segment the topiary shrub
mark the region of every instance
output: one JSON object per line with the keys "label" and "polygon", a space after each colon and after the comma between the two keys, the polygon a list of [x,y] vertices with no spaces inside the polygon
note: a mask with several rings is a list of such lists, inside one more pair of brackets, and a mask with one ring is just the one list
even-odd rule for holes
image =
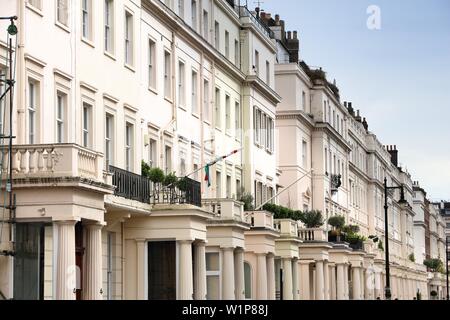
{"label": "topiary shrub", "polygon": [[163,182],[165,177],[164,173],[161,169],[157,168],[152,168],[148,173],[148,177],[152,182],[157,183],[161,183]]}
{"label": "topiary shrub", "polygon": [[328,220],[328,224],[332,226],[336,231],[341,231],[345,224],[345,218],[344,216],[336,215],[331,217]]}
{"label": "topiary shrub", "polygon": [[151,167],[143,160],[142,159],[141,166],[141,175],[145,177],[149,177],[150,171],[151,171]]}
{"label": "topiary shrub", "polygon": [[164,177],[163,185],[166,187],[172,188],[176,188],[175,187],[178,181],[178,179],[174,173],[170,173]]}
{"label": "topiary shrub", "polygon": [[238,201],[244,203],[244,211],[249,211],[254,210],[254,198],[252,194],[248,192],[247,193],[243,187],[238,194],[237,197]]}
{"label": "topiary shrub", "polygon": [[299,220],[305,224],[306,228],[317,228],[321,227],[324,223],[323,218],[321,211],[317,210],[313,210],[311,211],[307,211],[300,214]]}
{"label": "topiary shrub", "polygon": [[351,233],[358,233],[360,231],[360,227],[356,225],[346,225],[342,227],[342,232],[350,234]]}
{"label": "topiary shrub", "polygon": [[415,257],[414,253],[412,253],[408,255],[408,259],[412,262],[415,262]]}

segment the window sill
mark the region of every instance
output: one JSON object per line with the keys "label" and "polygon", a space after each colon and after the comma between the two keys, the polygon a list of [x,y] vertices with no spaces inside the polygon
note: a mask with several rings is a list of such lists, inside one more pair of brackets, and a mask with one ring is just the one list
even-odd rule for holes
{"label": "window sill", "polygon": [[116,61],[116,57],[111,53],[105,50],[104,53],[104,55],[113,60]]}
{"label": "window sill", "polygon": [[70,33],[70,30],[68,26],[58,21],[56,21],[55,24],[58,28],[60,28],[64,31],[68,33]]}
{"label": "window sill", "polygon": [[35,13],[42,17],[43,17],[43,14],[42,9],[40,9],[36,7],[35,7],[28,2],[26,3],[26,7]]}
{"label": "window sill", "polygon": [[232,136],[231,131],[230,133],[227,129],[226,133],[226,137],[227,135],[228,137],[232,138]]}
{"label": "window sill", "polygon": [[95,48],[95,47],[94,43],[90,40],[86,38],[82,37],[81,40],[81,41],[93,48]]}
{"label": "window sill", "polygon": [[124,67],[128,69],[134,73],[135,73],[135,68],[132,66],[126,63],[125,62]]}
{"label": "window sill", "polygon": [[199,115],[195,113],[191,113],[193,117],[197,118],[198,119],[201,117]]}
{"label": "window sill", "polygon": [[187,108],[185,106],[181,105],[179,105],[178,108],[186,112],[187,112]]}
{"label": "window sill", "polygon": [[218,127],[215,127],[216,130],[220,132],[222,132],[222,129]]}
{"label": "window sill", "polygon": [[173,102],[172,98],[168,97],[164,97],[164,101],[165,100],[170,103],[174,103]]}
{"label": "window sill", "polygon": [[211,126],[211,122],[207,120],[203,120],[205,121],[203,122],[209,126]]}
{"label": "window sill", "polygon": [[158,93],[156,89],[152,87],[149,86],[148,89],[149,91],[156,95],[158,95]]}

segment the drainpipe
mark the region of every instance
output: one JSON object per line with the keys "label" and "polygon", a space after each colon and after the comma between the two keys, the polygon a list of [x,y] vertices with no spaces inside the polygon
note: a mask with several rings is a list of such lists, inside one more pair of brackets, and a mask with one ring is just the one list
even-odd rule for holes
{"label": "drainpipe", "polygon": [[26,104],[25,101],[25,62],[24,58],[25,38],[25,21],[24,17],[25,7],[25,1],[17,1],[18,23],[18,43],[16,63],[17,73],[18,77],[17,82],[17,87],[15,91],[17,94],[16,98],[17,114],[17,125],[16,134],[17,138],[16,140],[18,144],[25,144],[25,110],[24,108]]}
{"label": "drainpipe", "polygon": [[[205,159],[204,155],[205,151],[204,132],[204,115],[203,110],[204,112],[205,102],[206,104],[209,102],[204,100],[205,94],[204,81],[205,83],[204,74],[204,54],[202,50],[200,57],[200,71],[199,69],[200,77],[200,109],[199,111],[201,127],[200,140],[200,149],[201,147],[200,162],[201,166],[205,166]],[[201,183],[201,192],[203,196],[203,184],[204,183]],[[200,182],[202,179],[202,172],[200,172]]]}

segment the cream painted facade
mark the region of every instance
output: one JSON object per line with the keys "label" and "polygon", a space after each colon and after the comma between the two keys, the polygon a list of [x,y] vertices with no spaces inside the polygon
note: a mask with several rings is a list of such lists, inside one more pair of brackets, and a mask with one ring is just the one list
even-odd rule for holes
{"label": "cream painted facade", "polygon": [[[1,251],[15,251],[16,256],[0,255],[0,299],[92,300],[205,299],[242,300],[324,300],[375,299],[384,295],[384,255],[370,240],[360,249],[328,241],[327,228],[307,229],[299,222],[276,218],[265,210],[244,211],[244,203],[237,201],[243,190],[254,196],[253,207],[259,207],[304,174],[305,178],[272,201],[291,208],[322,211],[325,217],[344,215],[348,223],[359,224],[362,234],[383,236],[383,178],[388,175],[390,184],[405,184],[407,202],[412,203],[411,177],[391,162],[392,155],[341,101],[327,82],[312,79],[298,62],[298,34],[291,35],[286,49],[284,24],[265,25],[270,16],[224,0],[82,0],[13,0],[0,4],[2,15],[18,15],[18,28],[13,118],[14,141],[12,170],[16,207],[14,221],[2,221]],[[425,300],[428,294],[425,268],[406,259],[416,249],[413,234],[413,209],[390,200],[392,297],[411,300],[419,288]],[[155,184],[141,175],[141,160],[168,173],[191,178],[187,187]],[[5,34],[0,34],[0,67],[3,72],[8,65]],[[211,187],[206,184],[203,166],[235,150],[239,151],[210,167]],[[437,235],[431,250],[439,255],[443,249]],[[2,163],[3,189],[9,164]],[[0,29],[6,29],[7,21],[2,21]],[[335,186],[338,175],[343,184]],[[0,199],[7,201],[4,191]]]}

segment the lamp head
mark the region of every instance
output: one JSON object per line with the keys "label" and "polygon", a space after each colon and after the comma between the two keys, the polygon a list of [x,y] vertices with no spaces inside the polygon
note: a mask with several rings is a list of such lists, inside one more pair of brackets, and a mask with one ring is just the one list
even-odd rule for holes
{"label": "lamp head", "polygon": [[18,33],[18,31],[17,27],[14,23],[14,19],[11,19],[11,24],[8,26],[7,31],[9,35],[14,36]]}

